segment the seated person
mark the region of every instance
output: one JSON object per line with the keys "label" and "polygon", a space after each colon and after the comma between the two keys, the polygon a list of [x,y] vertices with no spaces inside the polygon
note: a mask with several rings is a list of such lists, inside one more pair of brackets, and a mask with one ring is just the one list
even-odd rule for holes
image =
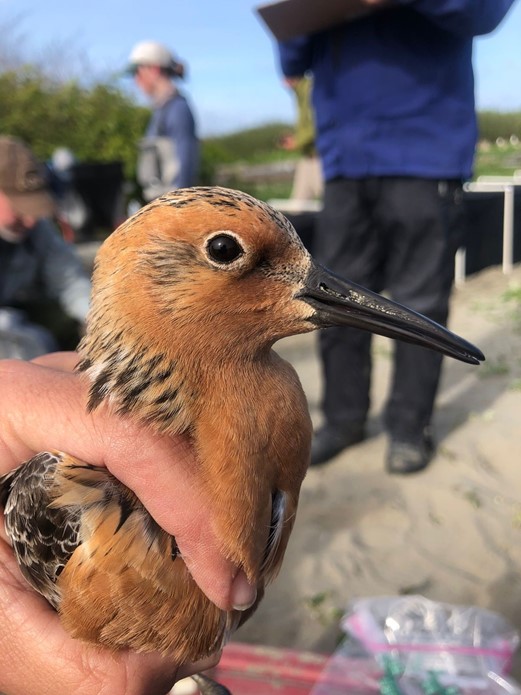
{"label": "seated person", "polygon": [[61,237],[52,220],[54,205],[42,167],[29,149],[18,139],[0,135],[0,357],[30,359],[54,350],[75,348],[88,310],[91,286],[88,275],[74,251]]}

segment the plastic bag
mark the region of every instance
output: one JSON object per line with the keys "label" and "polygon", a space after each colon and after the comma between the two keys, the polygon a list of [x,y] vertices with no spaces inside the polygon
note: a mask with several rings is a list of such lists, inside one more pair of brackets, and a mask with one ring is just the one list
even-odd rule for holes
{"label": "plastic bag", "polygon": [[[328,664],[322,684],[317,684],[312,695],[324,695],[357,692],[364,688],[333,690],[324,684],[333,673],[335,682],[340,682],[340,673],[352,659],[364,657],[380,669],[380,683],[387,678],[396,681],[397,690],[406,693],[423,693],[454,686],[467,692],[509,693],[513,695],[521,695],[521,690],[516,682],[507,677],[513,655],[519,643],[519,634],[508,621],[497,613],[476,607],[433,602],[421,596],[363,598],[352,602],[341,624],[347,636]],[[376,690],[384,691],[380,685]]]}

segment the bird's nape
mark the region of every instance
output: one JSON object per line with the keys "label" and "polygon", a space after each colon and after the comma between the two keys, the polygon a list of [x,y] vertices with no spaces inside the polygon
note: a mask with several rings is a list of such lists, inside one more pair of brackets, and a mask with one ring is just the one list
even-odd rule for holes
{"label": "bird's nape", "polygon": [[319,329],[334,326],[350,326],[432,349],[464,362],[476,365],[485,359],[481,351],[473,345],[435,322],[412,310],[358,285],[339,277],[317,264],[313,264],[307,277],[305,287],[296,295],[316,310],[310,319]]}

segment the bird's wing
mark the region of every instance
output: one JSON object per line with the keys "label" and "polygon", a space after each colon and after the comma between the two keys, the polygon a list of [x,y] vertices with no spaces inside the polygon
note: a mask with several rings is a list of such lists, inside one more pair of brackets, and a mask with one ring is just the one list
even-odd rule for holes
{"label": "bird's wing", "polygon": [[45,452],[37,455],[0,479],[0,502],[4,507],[6,531],[12,542],[14,551],[21,570],[28,582],[57,609],[60,601],[60,595],[55,582],[80,541],[79,536],[79,513],[77,509],[63,508],[55,508],[51,505],[54,477],[62,456],[62,454]]}
{"label": "bird's wing", "polygon": [[62,623],[72,636],[114,649],[131,648],[140,651],[157,651],[172,655],[181,662],[198,660],[221,648],[227,625],[227,616],[204,595],[192,578],[179,552],[174,538],[166,533],[151,517],[133,492],[120,483],[105,469],[70,461],[59,468],[56,478],[54,507],[81,505],[80,545],[73,554],[57,581],[62,594],[60,609]]}
{"label": "bird's wing", "polygon": [[196,585],[180,555],[174,538],[161,529],[146,511],[133,492],[120,483],[104,468],[93,466],[61,453],[45,453],[38,455],[0,480],[0,502],[5,501],[6,528],[22,572],[30,584],[60,612],[62,623],[72,636],[114,649],[131,648],[141,651],[158,651],[171,654],[181,662],[198,660],[219,649],[231,623],[231,617],[211,603]]}
{"label": "bird's wing", "polygon": [[256,610],[263,597],[265,585],[275,578],[280,568],[285,547],[283,540],[284,532],[288,535],[293,523],[293,518],[287,518],[289,507],[287,494],[277,489],[271,495],[271,515],[267,542],[261,567],[261,574],[265,580],[259,585],[256,602],[244,612],[236,612],[230,616],[229,634],[245,623]]}
{"label": "bird's wing", "polygon": [[275,490],[272,495],[272,499],[271,518],[267,544],[263,561],[261,568],[261,573],[265,575],[269,581],[274,577],[279,568],[281,559],[279,553],[285,519],[286,515],[287,499],[285,494],[279,490]]}

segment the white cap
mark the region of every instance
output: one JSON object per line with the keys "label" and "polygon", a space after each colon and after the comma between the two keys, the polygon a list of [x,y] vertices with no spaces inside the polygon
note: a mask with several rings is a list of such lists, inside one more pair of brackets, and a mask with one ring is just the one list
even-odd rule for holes
{"label": "white cap", "polygon": [[142,41],[135,45],[130,54],[129,59],[129,66],[128,70],[132,72],[139,66],[156,66],[170,70],[174,74],[180,75],[180,68],[182,67],[175,59],[172,54],[163,44],[153,41]]}

